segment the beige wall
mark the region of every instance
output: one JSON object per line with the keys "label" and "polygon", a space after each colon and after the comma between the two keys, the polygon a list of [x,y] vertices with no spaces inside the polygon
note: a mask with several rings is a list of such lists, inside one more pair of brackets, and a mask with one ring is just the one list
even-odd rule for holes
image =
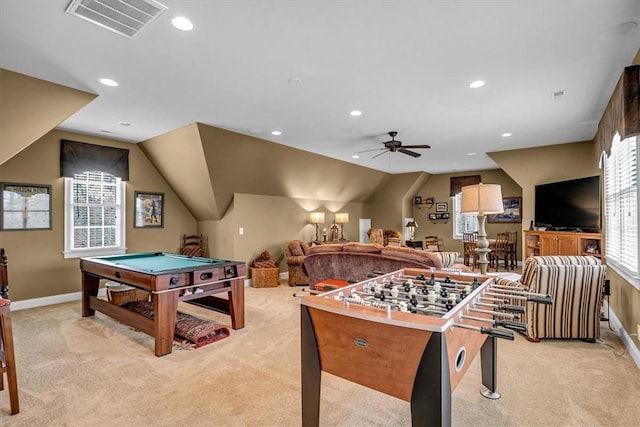
{"label": "beige wall", "polygon": [[[126,186],[126,243],[128,252],[159,251],[175,251],[179,248],[181,234],[196,232],[198,224],[157,171],[136,145],[61,131],[51,131],[0,166],[0,181],[52,185],[52,230],[0,231],[0,247],[5,247],[9,260],[9,274],[10,296],[12,300],[22,300],[81,291],[81,278],[78,259],[64,259],[62,254],[64,243],[64,203],[63,180],[60,176],[59,157],[60,138],[81,142],[129,149],[130,180]],[[147,229],[133,228],[133,191],[161,192],[165,194],[164,219],[164,229]]]}
{"label": "beige wall", "polygon": [[0,134],[2,143],[0,145],[0,164],[2,164],[92,101],[97,95],[91,94],[27,76],[0,68]]}
{"label": "beige wall", "polygon": [[[480,175],[481,181],[486,184],[497,184],[501,185],[503,197],[521,197],[521,189],[517,183],[501,170],[493,169],[494,170],[468,171],[461,173],[456,173],[432,175],[413,196],[433,197],[435,202],[448,202],[448,211],[451,215],[453,211],[452,199],[450,195],[450,178],[454,177],[472,175]],[[430,208],[425,205],[416,206],[412,203],[412,214],[419,226],[415,233],[415,240],[423,240],[426,235],[436,235],[443,240],[446,251],[456,251],[463,254],[463,245],[461,240],[453,239],[453,217],[447,222],[438,220],[434,223],[428,219],[428,214],[436,212],[435,204]],[[518,242],[522,239],[523,223],[490,223],[486,221],[486,231],[489,238],[503,231],[518,231]],[[519,250],[517,259],[522,260],[521,254]]]}
{"label": "beige wall", "polygon": [[[200,231],[208,236],[208,242],[216,242],[209,248],[210,256],[243,261],[248,264],[261,253],[266,250],[281,263],[282,271],[286,271],[286,263],[283,259],[284,247],[289,241],[298,239],[309,242],[315,239],[315,226],[308,222],[308,213],[312,211],[325,212],[325,224],[319,224],[320,234],[333,223],[335,212],[348,212],[350,221],[344,227],[345,238],[357,241],[358,231],[358,220],[362,217],[363,203],[323,200],[299,199],[284,197],[237,193],[234,195],[233,206],[222,221],[200,221],[199,226]],[[224,239],[220,239],[220,235],[214,233],[223,232]],[[239,230],[242,226],[244,234],[240,235]]]}

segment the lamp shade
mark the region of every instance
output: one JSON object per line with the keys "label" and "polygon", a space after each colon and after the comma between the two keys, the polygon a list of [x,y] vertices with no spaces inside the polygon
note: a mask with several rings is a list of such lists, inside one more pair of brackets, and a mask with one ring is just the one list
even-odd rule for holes
{"label": "lamp shade", "polygon": [[309,222],[312,223],[317,224],[326,222],[325,221],[325,217],[324,212],[311,212],[309,215]]}
{"label": "lamp shade", "polygon": [[349,214],[347,213],[336,213],[335,216],[335,223],[341,224],[348,223],[349,221]]}
{"label": "lamp shade", "polygon": [[418,224],[414,221],[409,221],[408,223],[407,221],[406,227],[410,229],[413,228],[417,228],[418,226]]}
{"label": "lamp shade", "polygon": [[504,213],[501,187],[497,184],[483,184],[479,184],[466,186],[462,187],[462,192],[461,213],[478,215]]}

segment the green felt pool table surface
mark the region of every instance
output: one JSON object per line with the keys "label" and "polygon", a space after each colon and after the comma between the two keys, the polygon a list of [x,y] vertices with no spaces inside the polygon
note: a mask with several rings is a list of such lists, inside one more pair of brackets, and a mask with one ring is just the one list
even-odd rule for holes
{"label": "green felt pool table surface", "polygon": [[191,257],[183,255],[158,252],[151,252],[147,253],[140,253],[119,255],[115,256],[99,257],[94,259],[107,262],[119,267],[135,270],[140,272],[155,273],[159,273],[157,274],[215,267],[228,262],[227,260],[196,257]]}

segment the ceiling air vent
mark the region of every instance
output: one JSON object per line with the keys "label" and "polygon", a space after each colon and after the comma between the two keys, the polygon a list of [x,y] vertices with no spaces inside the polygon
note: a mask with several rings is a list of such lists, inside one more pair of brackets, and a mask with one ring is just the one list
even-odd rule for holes
{"label": "ceiling air vent", "polygon": [[129,38],[134,38],[145,28],[167,10],[167,7],[154,0],[72,0],[68,6],[65,12],[89,21],[107,29]]}

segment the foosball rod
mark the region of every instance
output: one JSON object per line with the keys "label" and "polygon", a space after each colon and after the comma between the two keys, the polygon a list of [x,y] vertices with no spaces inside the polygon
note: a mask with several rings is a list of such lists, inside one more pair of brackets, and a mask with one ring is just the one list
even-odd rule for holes
{"label": "foosball rod", "polygon": [[492,319],[466,315],[459,313],[459,318],[462,319],[474,320],[477,321],[491,323],[495,326],[501,326],[508,329],[515,330],[521,332],[527,332],[527,325],[524,323],[500,319]]}
{"label": "foosball rod", "polygon": [[528,301],[544,304],[553,304],[553,299],[549,294],[535,293],[531,292],[512,289],[504,289],[504,287],[500,287],[496,288],[492,287],[492,290],[496,292],[500,292],[513,297],[517,295],[526,296]]}
{"label": "foosball rod", "polygon": [[500,316],[506,318],[514,320],[519,320],[519,316],[509,313],[493,311],[480,309],[469,307],[467,307],[467,310],[496,316]]}
{"label": "foosball rod", "polygon": [[475,301],[474,306],[488,307],[493,308],[498,310],[502,310],[510,312],[519,313],[521,314],[525,312],[525,307],[516,305],[504,304],[491,304]]}

